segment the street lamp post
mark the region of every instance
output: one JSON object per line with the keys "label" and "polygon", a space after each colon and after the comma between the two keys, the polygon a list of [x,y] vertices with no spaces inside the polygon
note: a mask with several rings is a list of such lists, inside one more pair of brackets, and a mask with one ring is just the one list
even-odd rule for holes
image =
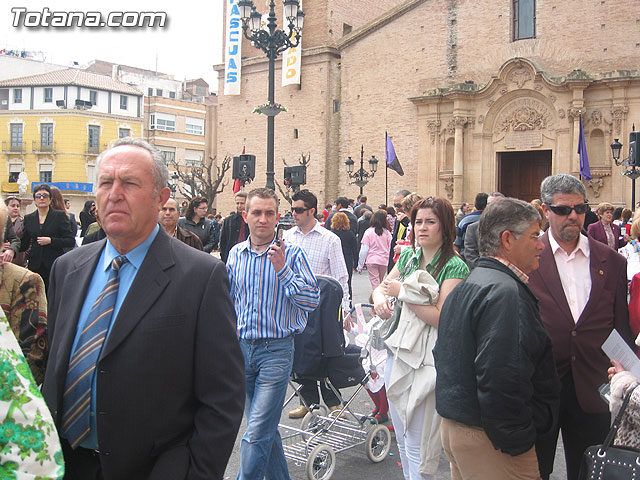
{"label": "street lamp post", "polygon": [[[275,9],[275,1],[271,0],[267,25],[267,29],[263,29],[261,24],[262,16],[256,9],[251,0],[238,0],[238,6],[243,24],[244,36],[252,42],[254,46],[266,53],[269,62],[268,87],[268,105],[274,105],[275,73],[275,61],[281,52],[289,48],[298,46],[300,42],[300,34],[304,19],[304,13],[299,7],[299,0],[283,0],[284,14],[288,23],[288,32],[277,29]],[[275,115],[268,115],[267,146],[266,187],[275,190],[274,175],[274,151]],[[292,42],[292,37],[296,38]]]}
{"label": "street lamp post", "polygon": [[345,161],[348,177],[355,180],[350,183],[357,185],[360,190],[360,195],[362,195],[364,186],[368,183],[369,179],[373,178],[377,170],[378,161],[373,155],[369,161],[369,166],[370,170],[368,173],[364,168],[364,148],[362,145],[361,148],[360,169],[353,173],[353,168],[355,163],[349,155],[348,159]]}
{"label": "street lamp post", "polygon": [[640,132],[635,132],[635,125],[633,125],[630,135],[629,155],[627,159],[620,160],[620,156],[623,146],[616,137],[610,147],[612,152],[612,156],[616,165],[629,167],[626,171],[621,173],[632,180],[632,210],[636,208],[635,195],[636,190],[635,185],[636,180],[640,175],[640,169],[636,168],[640,166],[640,155],[639,148]]}

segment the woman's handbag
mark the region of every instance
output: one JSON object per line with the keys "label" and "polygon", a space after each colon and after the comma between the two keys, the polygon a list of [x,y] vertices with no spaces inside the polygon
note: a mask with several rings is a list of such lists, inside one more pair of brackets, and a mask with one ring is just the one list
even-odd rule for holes
{"label": "woman's handbag", "polygon": [[634,448],[621,446],[611,446],[620,425],[625,411],[629,402],[633,389],[625,397],[620,409],[605,440],[602,445],[595,445],[588,448],[584,453],[579,476],[579,480],[628,480],[640,478],[640,450]]}

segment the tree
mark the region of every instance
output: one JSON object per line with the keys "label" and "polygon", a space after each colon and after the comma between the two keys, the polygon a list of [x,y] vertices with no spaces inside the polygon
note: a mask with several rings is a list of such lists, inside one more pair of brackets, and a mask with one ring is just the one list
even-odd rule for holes
{"label": "tree", "polygon": [[[287,202],[291,205],[293,201],[291,197],[295,192],[299,190],[299,186],[294,188],[290,186],[286,186],[286,192],[280,184],[276,178],[275,182],[277,187],[281,194]],[[302,153],[298,161],[299,165],[304,165],[306,169],[310,162],[310,152],[306,153]],[[288,167],[286,160],[283,158],[282,160],[284,165]]]}
{"label": "tree", "polygon": [[175,175],[177,175],[177,188],[182,195],[189,201],[196,196],[200,196],[207,199],[207,209],[209,211],[217,195],[223,192],[227,184],[223,181],[227,172],[231,167],[232,156],[226,155],[220,165],[217,164],[216,157],[210,157],[204,160],[202,166],[188,166],[180,165],[173,159],[170,164],[175,170]]}

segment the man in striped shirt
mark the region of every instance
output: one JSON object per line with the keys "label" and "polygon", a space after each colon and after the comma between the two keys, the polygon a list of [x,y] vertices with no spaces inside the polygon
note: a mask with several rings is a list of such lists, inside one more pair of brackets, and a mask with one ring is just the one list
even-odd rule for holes
{"label": "man in striped shirt", "polygon": [[259,188],[249,192],[243,216],[249,227],[249,238],[233,247],[226,261],[237,318],[237,331],[245,360],[246,392],[245,414],[247,418],[247,429],[242,439],[239,480],[269,478],[290,479],[280,437],[277,428],[292,366],[294,349],[293,335],[301,333],[306,325],[308,313],[319,305],[319,290],[305,253],[299,247],[276,240],[275,229],[279,218],[277,197],[271,189]]}

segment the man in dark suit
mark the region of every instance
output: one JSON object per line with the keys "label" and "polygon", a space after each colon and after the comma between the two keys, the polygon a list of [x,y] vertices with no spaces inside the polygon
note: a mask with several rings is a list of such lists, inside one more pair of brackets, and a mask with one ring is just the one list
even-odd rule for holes
{"label": "man in dark suit", "polygon": [[[473,222],[467,226],[463,241],[464,245],[464,259],[470,269],[473,269],[476,265],[479,258],[479,246],[478,248],[479,238],[478,234],[479,228],[479,222]],[[504,198],[504,194],[500,192],[493,192],[487,199],[487,205],[499,198]]]}
{"label": "man in dark suit", "polygon": [[236,211],[225,218],[220,235],[220,257],[222,261],[226,263],[229,252],[234,245],[244,241],[248,238],[249,234],[248,226],[243,217],[242,213],[244,213],[247,196],[247,192],[238,192],[235,196]]}
{"label": "man in dark suit", "polygon": [[50,355],[42,392],[51,410],[63,444],[67,479],[133,480],[138,479],[221,479],[240,424],[244,402],[244,363],[235,331],[235,316],[223,263],[168,236],[157,224],[159,210],[169,197],[168,172],[158,151],[140,139],[120,138],[99,159],[96,202],[107,238],[63,255],[53,266],[49,294],[49,327]]}
{"label": "man in dark suit", "polygon": [[628,321],[626,259],[606,246],[580,233],[588,206],[585,202],[585,187],[579,180],[567,173],[547,177],[542,183],[541,190],[542,207],[549,222],[549,230],[541,237],[545,248],[541,255],[539,268],[530,274],[529,287],[538,298],[542,320],[552,341],[556,366],[562,385],[559,424],[554,435],[536,444],[542,479],[548,479],[553,467],[558,431],[562,432],[568,480],[577,480],[583,451],[590,445],[602,443],[609,429],[610,417],[607,404],[599,397],[598,387],[607,381],[608,359],[600,348],[614,327],[631,346],[633,341]]}

